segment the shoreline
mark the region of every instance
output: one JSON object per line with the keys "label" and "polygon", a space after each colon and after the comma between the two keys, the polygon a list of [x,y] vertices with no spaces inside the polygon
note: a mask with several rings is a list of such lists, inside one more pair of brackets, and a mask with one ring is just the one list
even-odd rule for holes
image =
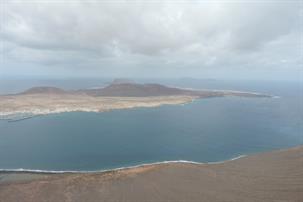
{"label": "shoreline", "polygon": [[128,170],[141,167],[152,166],[170,164],[177,164],[181,163],[182,164],[203,165],[220,164],[246,157],[251,155],[239,155],[235,157],[233,157],[233,158],[221,161],[205,162],[200,162],[184,160],[171,160],[161,161],[149,163],[135,164],[137,165],[129,166],[119,167],[111,169],[89,170],[82,170],[84,171],[78,170],[50,170],[30,169],[25,169],[21,168],[13,169],[1,169],[0,167],[0,174],[3,173],[18,173],[41,174],[75,174],[96,173],[105,173],[115,171]]}
{"label": "shoreline", "polygon": [[285,147],[287,148],[274,149],[266,151],[262,151],[256,152],[249,154],[241,154],[231,158],[225,159],[227,160],[216,161],[202,162],[186,160],[169,160],[159,161],[148,163],[141,163],[133,165],[114,168],[95,170],[54,170],[32,169],[17,168],[7,169],[1,169],[0,167],[0,174],[7,173],[7,174],[12,173],[17,173],[23,174],[21,173],[34,174],[91,174],[96,174],[101,173],[99,174],[117,171],[129,170],[137,168],[152,166],[171,164],[178,164],[201,165],[216,165],[234,161],[239,159],[246,158],[257,155],[260,155],[273,152],[281,152],[302,147],[303,147],[303,145],[295,145],[297,146]]}
{"label": "shoreline", "polygon": [[[174,102],[160,103],[156,103],[149,105],[140,105],[142,104],[136,105],[132,105],[120,107],[115,107],[106,109],[84,108],[72,108],[68,109],[68,107],[60,108],[53,110],[46,109],[42,110],[13,111],[9,112],[1,112],[1,109],[0,112],[0,121],[16,122],[21,121],[28,119],[34,118],[40,116],[45,116],[54,114],[58,114],[76,112],[100,113],[121,110],[128,110],[144,108],[153,108],[172,105],[172,106],[177,105],[182,106],[193,103],[194,102],[198,100],[217,98],[235,97],[246,98],[246,96],[232,96],[228,95],[230,96],[207,97],[202,98],[193,96],[168,96],[169,98],[173,97],[180,98],[187,98],[187,99]],[[265,98],[281,98],[278,96],[273,96],[269,95],[271,96]],[[255,93],[256,96],[259,93]],[[131,97],[129,98],[133,98],[135,97]],[[20,118],[17,117],[20,116]]]}
{"label": "shoreline", "polygon": [[171,162],[148,165],[104,172],[88,173],[38,173],[18,172],[0,173],[0,201],[13,202],[22,200],[23,202],[40,201],[56,202],[59,201],[89,201],[93,202],[108,201],[123,201],[127,202],[140,201],[144,202],[151,201],[207,201],[211,202],[234,201],[243,201],[247,202],[260,201],[264,202],[285,201],[300,202],[303,197],[303,145],[299,145],[294,147],[259,153],[219,163],[212,163],[206,164],[187,162]]}

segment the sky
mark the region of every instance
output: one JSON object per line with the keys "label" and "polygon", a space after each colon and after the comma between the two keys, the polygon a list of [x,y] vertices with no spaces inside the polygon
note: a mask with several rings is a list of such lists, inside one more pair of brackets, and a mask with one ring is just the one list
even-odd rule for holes
{"label": "sky", "polygon": [[147,1],[125,0],[102,1],[54,0],[26,0],[22,1],[6,0],[0,0],[0,78],[20,78],[27,77],[50,78],[96,78],[113,77],[146,78],[178,78],[183,77],[229,79],[295,80],[303,80],[303,1],[279,0],[214,1],[178,0],[163,1],[151,0]]}

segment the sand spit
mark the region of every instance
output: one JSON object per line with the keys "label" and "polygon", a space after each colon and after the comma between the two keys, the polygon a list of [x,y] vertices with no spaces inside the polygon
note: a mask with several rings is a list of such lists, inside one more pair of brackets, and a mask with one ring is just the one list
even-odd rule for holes
{"label": "sand spit", "polygon": [[167,163],[141,166],[132,168],[98,173],[37,174],[31,173],[25,173],[5,172],[0,175],[7,180],[0,180],[0,201],[6,202],[21,201],[109,201],[122,201],[131,202],[138,201],[143,202],[151,201],[155,202],[172,201],[205,201],[209,202],[236,201],[260,201],[264,202],[271,201],[285,201],[298,202],[303,200],[303,146],[244,157],[231,161],[215,164],[196,164],[183,162]]}

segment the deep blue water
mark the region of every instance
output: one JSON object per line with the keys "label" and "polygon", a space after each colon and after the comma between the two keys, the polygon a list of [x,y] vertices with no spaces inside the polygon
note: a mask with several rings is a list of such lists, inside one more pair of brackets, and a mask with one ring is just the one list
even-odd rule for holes
{"label": "deep blue water", "polygon": [[235,82],[210,84],[200,83],[167,83],[187,87],[246,90],[250,90],[278,95],[279,99],[263,98],[214,98],[198,100],[190,104],[152,108],[144,108],[98,113],[64,113],[37,117],[17,122],[0,121],[0,169],[15,169],[19,168],[49,170],[101,170],[169,160],[185,160],[203,162],[209,162],[226,160],[244,154],[248,154],[293,146],[303,144],[303,110],[302,87],[299,83],[259,82]]}

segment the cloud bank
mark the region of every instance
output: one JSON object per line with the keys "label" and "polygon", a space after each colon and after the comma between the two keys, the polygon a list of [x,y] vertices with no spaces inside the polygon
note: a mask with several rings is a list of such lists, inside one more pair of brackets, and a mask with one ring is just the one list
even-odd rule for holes
{"label": "cloud bank", "polygon": [[[67,1],[6,1],[1,4],[0,38],[2,46],[0,50],[4,63],[0,69],[3,75],[23,73],[31,75],[31,71],[52,75],[60,74],[67,75],[72,73],[82,75],[93,76],[97,73],[106,76],[155,76],[175,77],[184,76],[222,76],[237,72],[249,73],[274,72],[288,72],[290,76],[299,72],[302,65],[302,24],[303,12],[302,3],[295,1],[237,1],[225,3],[221,1],[145,1]],[[158,75],[150,75],[153,71]],[[239,73],[239,77],[244,76]]]}

